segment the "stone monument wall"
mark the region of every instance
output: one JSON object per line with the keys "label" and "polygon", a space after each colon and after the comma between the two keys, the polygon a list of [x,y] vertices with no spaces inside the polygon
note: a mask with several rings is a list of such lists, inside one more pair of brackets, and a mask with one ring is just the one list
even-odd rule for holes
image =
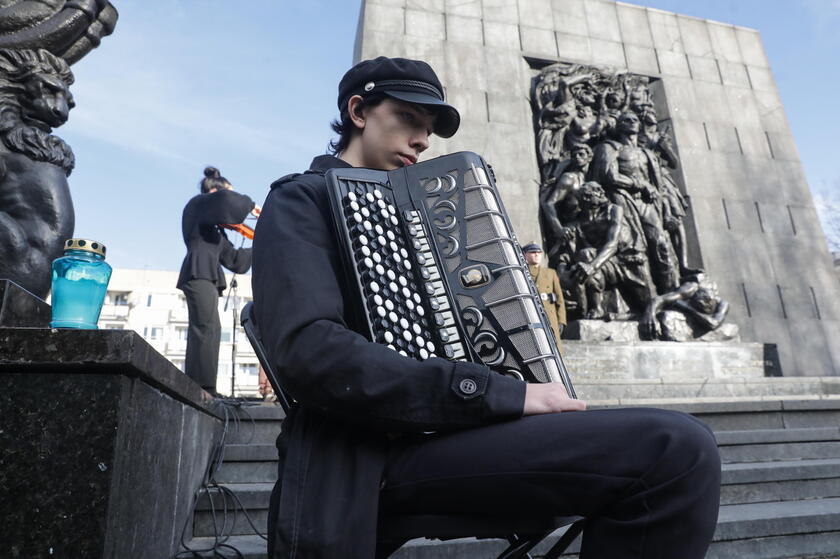
{"label": "stone monument wall", "polygon": [[721,295],[731,303],[730,320],[739,324],[742,340],[778,344],[784,375],[840,375],[840,289],[788,123],[758,31],[632,5],[603,0],[365,0],[362,5],[355,50],[355,61],[382,55],[424,59],[434,67],[446,87],[447,99],[462,111],[462,129],[451,140],[434,139],[428,157],[463,150],[476,151],[493,166],[509,213],[522,243],[540,239],[538,201],[539,173],[529,97],[531,81],[540,68],[557,61],[600,66],[651,77],[658,86],[661,125],[672,128],[682,167],[676,171],[691,203],[690,255],[719,283]]}

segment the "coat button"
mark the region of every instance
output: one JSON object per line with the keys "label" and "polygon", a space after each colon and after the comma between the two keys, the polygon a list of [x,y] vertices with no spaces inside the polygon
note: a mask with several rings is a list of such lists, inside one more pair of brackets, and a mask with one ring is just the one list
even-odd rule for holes
{"label": "coat button", "polygon": [[477,386],[474,380],[470,379],[465,379],[460,382],[459,388],[463,394],[469,395],[473,394],[477,390]]}

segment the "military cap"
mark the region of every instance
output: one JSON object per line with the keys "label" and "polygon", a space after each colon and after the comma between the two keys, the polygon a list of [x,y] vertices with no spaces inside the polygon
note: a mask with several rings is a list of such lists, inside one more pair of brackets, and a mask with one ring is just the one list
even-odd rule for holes
{"label": "military cap", "polygon": [[457,110],[445,102],[443,87],[434,71],[426,62],[402,58],[390,58],[381,56],[374,59],[362,61],[348,70],[340,81],[337,104],[340,111],[345,109],[350,98],[355,95],[365,96],[376,93],[381,93],[398,100],[424,106],[438,114],[434,124],[434,133],[444,138],[453,136],[460,125],[460,116]]}
{"label": "military cap", "polygon": [[542,250],[539,244],[535,243],[529,243],[522,248],[523,253],[536,252],[542,252]]}

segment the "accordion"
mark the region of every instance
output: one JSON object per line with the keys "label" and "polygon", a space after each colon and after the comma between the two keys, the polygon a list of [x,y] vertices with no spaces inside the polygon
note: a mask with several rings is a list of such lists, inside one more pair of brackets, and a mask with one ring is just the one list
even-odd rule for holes
{"label": "accordion", "polygon": [[458,152],[389,172],[351,168],[333,168],[326,173],[328,193],[353,306],[349,314],[350,326],[370,339],[404,355],[422,360],[432,356],[482,363],[495,372],[531,382],[562,382],[571,397],[576,395],[556,345],[553,334],[496,187],[492,171],[479,155],[469,152]]}

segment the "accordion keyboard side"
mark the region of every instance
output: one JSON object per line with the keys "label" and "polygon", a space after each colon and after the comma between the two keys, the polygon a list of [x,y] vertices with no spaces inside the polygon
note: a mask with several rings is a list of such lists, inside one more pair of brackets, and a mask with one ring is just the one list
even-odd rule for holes
{"label": "accordion keyboard side", "polygon": [[563,382],[571,397],[576,395],[556,346],[549,323],[490,171],[479,155],[461,151],[388,173],[362,169],[334,169],[327,173],[330,204],[339,235],[348,283],[357,294],[354,328],[373,341],[381,343],[402,354],[422,360],[434,356],[483,363],[496,372],[534,382]]}
{"label": "accordion keyboard side", "polygon": [[405,193],[395,192],[387,181],[387,173],[360,169],[340,170],[327,173],[330,204],[339,238],[347,282],[355,294],[351,321],[353,328],[372,341],[382,344],[403,355],[422,360],[435,356],[457,359],[466,358],[465,350],[454,324],[451,308],[439,281],[441,275],[429,246],[428,230],[419,213],[408,204]]}

